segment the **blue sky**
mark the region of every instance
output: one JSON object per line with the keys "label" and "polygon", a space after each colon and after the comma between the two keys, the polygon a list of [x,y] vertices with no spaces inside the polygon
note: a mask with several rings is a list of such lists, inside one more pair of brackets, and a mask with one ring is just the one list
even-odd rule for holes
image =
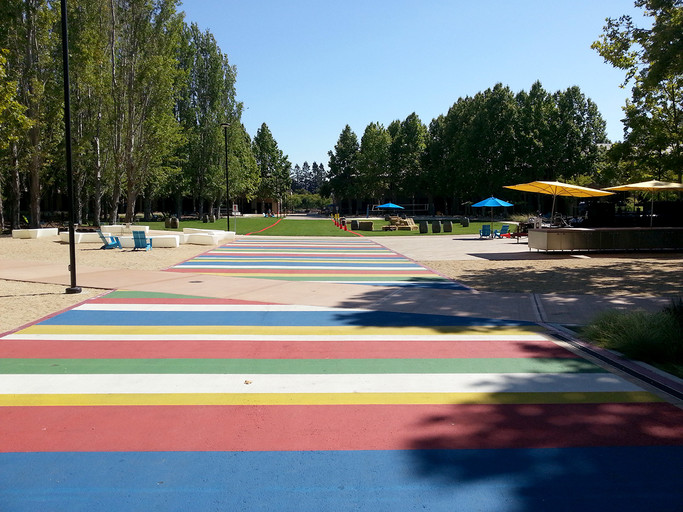
{"label": "blue sky", "polygon": [[605,18],[629,14],[641,21],[640,11],[633,8],[633,0],[489,0],[485,2],[452,0],[183,0],[180,9],[186,12],[186,20],[210,31],[237,70],[237,98],[244,103],[243,123],[252,138],[264,121],[293,165],[316,161],[328,167],[328,151],[333,149],[344,126],[348,123],[360,139],[369,122],[390,123],[416,112],[425,124],[449,109],[460,97],[471,96],[500,82],[515,91],[528,90],[536,79],[550,92],[576,85],[597,104],[607,124],[608,137],[614,141],[622,139],[622,108],[630,90],[619,88],[624,72],[611,68],[590,46],[601,34]]}

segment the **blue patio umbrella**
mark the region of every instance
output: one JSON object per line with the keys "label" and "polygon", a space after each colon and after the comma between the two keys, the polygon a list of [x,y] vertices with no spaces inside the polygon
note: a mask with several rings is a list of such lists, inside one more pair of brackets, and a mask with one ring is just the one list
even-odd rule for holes
{"label": "blue patio umbrella", "polygon": [[491,197],[481,201],[472,205],[474,207],[506,207],[513,206],[512,204],[507,202],[491,196]]}
{"label": "blue patio umbrella", "polygon": [[393,203],[390,202],[380,205],[377,206],[378,209],[383,209],[381,208],[388,209],[404,209],[403,207]]}
{"label": "blue patio umbrella", "polygon": [[491,224],[493,224],[493,207],[505,207],[514,206],[512,204],[492,196],[488,198],[472,205],[472,207],[491,207],[491,214],[492,212],[491,220]]}

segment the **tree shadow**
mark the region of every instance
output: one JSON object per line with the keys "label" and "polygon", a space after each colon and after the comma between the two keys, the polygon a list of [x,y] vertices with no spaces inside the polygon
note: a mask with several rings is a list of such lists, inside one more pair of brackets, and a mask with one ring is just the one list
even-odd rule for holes
{"label": "tree shadow", "polygon": [[522,263],[516,262],[510,273],[503,271],[497,272],[481,269],[469,269],[466,274],[454,277],[463,284],[484,291],[509,291],[514,285],[514,290],[521,293],[535,293],[594,294],[606,296],[628,294],[646,296],[676,295],[683,293],[683,267],[679,258],[657,260],[656,266],[650,265],[638,260],[629,260],[614,262],[603,261],[596,265],[593,260],[584,265],[564,266],[560,263],[551,267],[532,266],[525,268]]}
{"label": "tree shadow", "polygon": [[[668,403],[582,403],[578,395],[576,403],[559,403],[483,404],[469,403],[441,406],[437,412],[418,418],[411,426],[415,435],[406,445],[416,476],[452,488],[455,494],[463,487],[473,487],[506,497],[516,506],[499,510],[648,510],[669,511],[680,510],[683,494],[679,481],[680,475],[674,468],[680,465],[683,411]],[[503,393],[517,389],[519,377],[509,376],[499,391]],[[488,384],[483,378],[481,386]]]}
{"label": "tree shadow", "polygon": [[[472,394],[465,394],[458,402],[386,407],[411,407],[410,411],[397,415],[396,431],[403,432],[402,447],[405,451],[405,466],[397,470],[410,475],[416,486],[429,485],[453,502],[453,510],[555,511],[596,510],[639,511],[643,510],[678,511],[683,500],[679,468],[683,449],[683,409],[644,394],[641,388],[592,364],[550,341],[486,341],[464,342],[454,338],[449,342],[454,347],[462,343],[478,344],[481,350],[473,366],[479,368],[484,359],[506,357],[522,360],[563,358],[562,371],[505,373],[472,371],[480,377],[471,383]],[[339,321],[347,325],[369,325],[384,314],[382,325],[400,327],[413,326],[436,326],[436,331],[447,325],[533,325],[528,323],[434,315],[400,314],[374,311],[340,315]],[[473,357],[448,355],[442,357]]]}

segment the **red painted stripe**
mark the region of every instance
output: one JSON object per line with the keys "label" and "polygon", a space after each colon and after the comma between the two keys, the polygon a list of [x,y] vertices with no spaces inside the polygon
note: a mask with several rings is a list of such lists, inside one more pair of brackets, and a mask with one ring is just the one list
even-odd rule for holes
{"label": "red painted stripe", "polygon": [[680,445],[683,437],[683,411],[669,404],[497,405],[444,405],[408,406],[401,405],[321,406],[185,406],[3,407],[0,428],[0,450],[4,452],[110,451],[239,451],[452,449],[547,448],[551,447]]}
{"label": "red painted stripe", "polygon": [[112,298],[105,297],[88,301],[88,303],[103,304],[183,304],[192,305],[196,304],[201,305],[269,305],[273,303],[255,301],[232,299],[208,298],[175,298],[171,297],[161,298],[146,298],[142,297],[126,298]]}
{"label": "red painted stripe", "polygon": [[281,268],[271,269],[230,268],[225,269],[219,268],[184,267],[169,269],[173,271],[199,273],[203,272],[218,273],[249,274],[303,274],[326,275],[346,274],[363,276],[386,275],[401,275],[405,274],[428,275],[436,275],[428,270],[416,269],[404,270],[400,269],[394,270],[366,270],[302,269]]}
{"label": "red painted stripe", "polygon": [[147,358],[155,359],[170,358],[323,359],[464,358],[488,358],[494,355],[498,358],[576,358],[572,353],[548,341],[342,341],[170,341],[161,339],[140,341],[106,341],[84,340],[72,341],[50,340],[4,340],[0,342],[0,358],[81,358],[94,359],[101,358],[124,359]]}
{"label": "red painted stripe", "polygon": [[251,235],[255,233],[259,233],[267,230],[271,228],[276,225],[283,220],[284,220],[284,217],[282,217],[272,224],[259,230],[252,232],[247,233],[246,236]]}

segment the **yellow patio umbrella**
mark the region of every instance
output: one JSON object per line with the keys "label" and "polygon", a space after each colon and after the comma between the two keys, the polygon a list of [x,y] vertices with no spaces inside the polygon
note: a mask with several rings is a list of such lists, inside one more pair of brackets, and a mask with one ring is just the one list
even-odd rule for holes
{"label": "yellow patio umbrella", "polygon": [[651,206],[650,225],[652,228],[653,218],[653,213],[654,193],[662,191],[674,191],[683,192],[683,184],[674,182],[665,182],[654,180],[642,182],[605,188],[604,190],[615,191],[645,191],[651,193]]}
{"label": "yellow patio umbrella", "polygon": [[551,214],[551,222],[553,220],[556,199],[557,195],[571,197],[599,197],[613,195],[613,192],[606,192],[601,190],[553,181],[536,181],[522,184],[506,186],[504,188],[528,192],[532,192],[545,194],[553,196],[553,200]]}

